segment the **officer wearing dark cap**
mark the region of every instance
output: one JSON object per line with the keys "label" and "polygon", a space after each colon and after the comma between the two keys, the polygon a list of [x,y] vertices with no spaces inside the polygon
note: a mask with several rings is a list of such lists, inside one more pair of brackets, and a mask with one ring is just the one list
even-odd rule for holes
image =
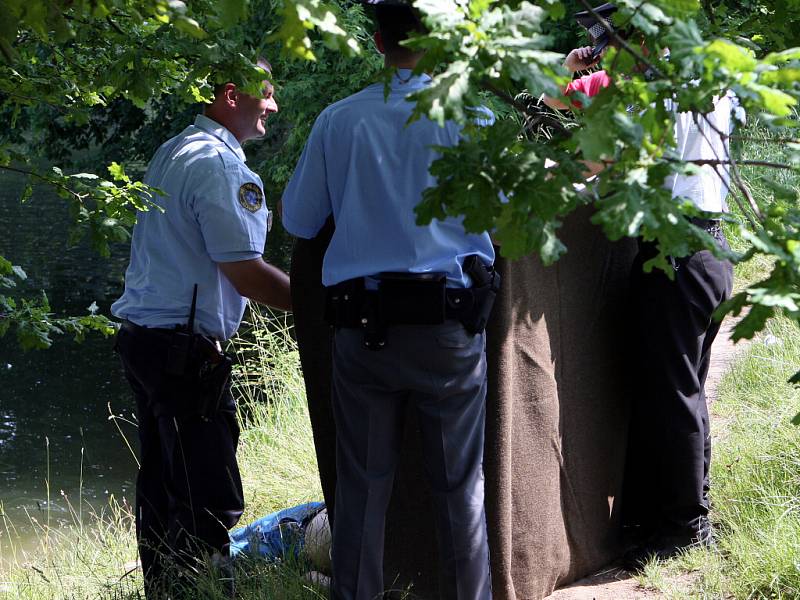
{"label": "officer wearing dark cap", "polygon": [[136,400],[141,463],[136,484],[136,529],[147,598],[160,598],[173,583],[164,576],[171,562],[194,569],[207,554],[224,567],[229,551],[228,529],[237,523],[243,509],[243,493],[235,455],[239,433],[235,404],[229,388],[230,359],[222,353],[220,343],[234,334],[242,318],[247,298],[288,311],[290,307],[288,276],[262,259],[270,218],[260,177],[247,167],[241,142],[264,135],[267,117],[278,110],[270,83],[264,80],[262,97],[248,95],[231,83],[216,86],[214,101],[182,133],[164,143],[153,157],[143,181],[161,191],[153,200],[162,209],[139,213],[132,240],[130,264],[125,274],[125,291],[111,311],[123,320],[116,344]]}
{"label": "officer wearing dark cap", "polygon": [[318,118],[283,198],[283,226],[301,238],[313,238],[332,213],[336,227],[324,259],[322,278],[329,295],[329,320],[335,327],[333,358],[333,404],[337,433],[337,483],[332,555],[332,598],[344,600],[373,600],[385,591],[382,568],[386,511],[400,454],[405,406],[410,403],[419,415],[426,466],[434,496],[444,597],[475,600],[491,598],[482,462],[484,435],[486,379],[484,326],[499,280],[491,270],[495,254],[488,234],[466,234],[460,219],[437,220],[426,226],[417,226],[414,211],[425,189],[436,184],[429,171],[437,147],[458,144],[461,129],[450,121],[442,127],[424,118],[407,126],[413,107],[406,97],[430,84],[431,77],[411,72],[421,57],[399,44],[412,32],[424,31],[417,14],[408,5],[377,3],[375,43],[395,72],[385,99],[383,83],[377,83],[325,109]]}

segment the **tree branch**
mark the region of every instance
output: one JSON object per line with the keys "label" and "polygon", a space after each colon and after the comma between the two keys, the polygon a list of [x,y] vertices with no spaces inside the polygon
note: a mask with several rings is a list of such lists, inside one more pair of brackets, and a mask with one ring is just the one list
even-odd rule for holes
{"label": "tree branch", "polygon": [[[763,216],[759,207],[748,187],[744,182],[740,174],[737,164],[732,155],[728,144],[724,144],[727,157],[731,167],[730,172],[734,179],[737,187],[747,201],[756,217],[763,222]],[[722,132],[709,118],[707,114],[701,114],[702,117],[712,130],[722,137],[723,141],[729,134],[729,132]],[[712,148],[713,146],[708,139],[703,130],[699,125],[698,113],[692,113],[693,120],[698,129]],[[749,219],[754,227],[756,225]],[[748,161],[752,163],[757,161]]]}
{"label": "tree branch", "polygon": [[[628,21],[629,24],[647,1],[648,0],[643,0],[636,8]],[[615,72],[616,70],[617,63],[621,55],[620,53],[617,53],[614,58],[614,60],[611,66],[611,72]]]}
{"label": "tree branch", "polygon": [[30,176],[38,179],[65,191],[79,201],[83,202],[83,196],[67,186],[61,183],[36,172],[0,164],[0,169]]}
{"label": "tree branch", "polygon": [[719,166],[726,165],[731,166],[736,165],[751,166],[755,166],[778,169],[793,170],[800,170],[800,167],[792,165],[767,161],[753,160],[748,160],[736,161],[732,159],[678,159],[666,157],[665,159],[669,162],[691,163],[700,166],[708,165],[713,166]]}
{"label": "tree branch", "polygon": [[11,97],[20,99],[25,100],[36,103],[45,104],[51,107],[56,109],[60,112],[65,112],[64,107],[57,104],[53,102],[21,94],[7,90],[0,90],[0,93],[4,94]]}
{"label": "tree branch", "polygon": [[635,51],[624,39],[620,37],[609,23],[594,10],[587,0],[580,0],[580,2],[586,9],[603,27],[609,35],[618,45],[637,59],[641,63],[647,66],[657,76],[663,78],[664,74],[652,63],[646,59],[643,55]]}

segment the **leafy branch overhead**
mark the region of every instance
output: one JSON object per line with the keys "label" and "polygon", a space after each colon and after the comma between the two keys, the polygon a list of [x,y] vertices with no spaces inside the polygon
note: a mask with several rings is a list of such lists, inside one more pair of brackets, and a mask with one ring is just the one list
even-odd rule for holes
{"label": "leafy branch overhead", "polygon": [[[115,121],[121,106],[132,106],[124,115],[139,115],[139,124],[152,123],[161,142],[164,122],[158,123],[159,112],[210,100],[214,84],[234,80],[251,93],[260,93],[265,72],[254,63],[262,54],[274,61],[279,46],[288,57],[314,59],[329,67],[331,51],[345,57],[358,55],[364,36],[351,35],[352,10],[316,1],[302,3],[236,0],[182,2],[178,0],[98,0],[88,1],[0,0],[0,111],[12,126],[0,132],[0,170],[24,176],[28,181],[21,199],[25,203],[40,186],[50,186],[68,204],[74,223],[69,239],[71,245],[85,237],[101,255],[108,255],[110,244],[128,240],[137,210],[150,209],[154,192],[113,162],[106,172],[73,172],[55,167],[42,167],[55,149],[66,145],[53,131],[67,132],[67,139],[82,139],[83,148],[94,148],[116,134],[131,135],[134,147],[142,144],[142,127]],[[70,329],[65,322],[53,329],[48,302],[39,297],[27,298],[17,289],[0,312],[0,334],[15,330],[24,347],[48,346],[51,334]],[[128,152],[115,160],[134,160],[135,150],[129,143]],[[313,46],[311,38],[325,43],[328,54]],[[41,335],[28,335],[35,328]],[[280,21],[269,15],[282,14]]]}
{"label": "leafy branch overhead", "polygon": [[[427,50],[426,70],[443,63],[430,88],[418,94],[419,112],[438,120],[450,118],[463,122],[470,132],[459,148],[446,150],[432,171],[439,176],[440,187],[429,190],[417,213],[422,224],[447,215],[463,215],[468,229],[493,229],[505,255],[515,257],[536,251],[547,264],[569,250],[557,239],[560,222],[580,204],[594,204],[594,220],[612,240],[634,235],[657,241],[660,252],[647,266],[669,270],[667,258],[706,247],[720,253],[710,238],[683,218],[697,215],[691,203],[674,202],[662,185],[666,177],[704,166],[715,168],[729,183],[728,201],[737,205],[745,237],[751,241],[751,250],[734,260],[751,260],[757,253],[775,258],[770,276],[736,296],[725,308],[738,313],[746,305],[754,307],[737,327],[736,337],[751,337],[778,308],[797,318],[800,264],[792,250],[797,243],[797,189],[776,191],[776,204],[760,207],[739,174],[741,167],[755,161],[738,161],[734,153],[717,157],[714,165],[681,161],[672,152],[675,110],[709,113],[713,99],[732,91],[748,115],[774,128],[795,127],[800,78],[800,48],[783,48],[767,51],[732,30],[706,40],[700,26],[699,2],[622,0],[614,21],[615,31],[632,28],[636,31],[603,59],[615,82],[593,100],[582,99],[583,109],[574,111],[574,126],[557,129],[552,136],[527,135],[525,123],[541,121],[542,107],[532,102],[522,106],[515,100],[522,89],[533,99],[543,94],[558,97],[570,77],[560,66],[564,56],[550,53],[549,24],[563,15],[562,3],[469,3],[452,0],[420,0],[431,33],[416,39],[412,46]],[[501,103],[522,114],[521,129],[501,120],[491,127],[471,127],[465,107],[488,101],[482,91],[489,93],[491,104]],[[791,18],[779,25],[765,18],[758,40],[778,43],[777,32],[796,32],[800,14],[787,3],[762,3],[765,9]],[[579,185],[582,160],[605,163],[606,168],[597,182],[584,189]],[[800,148],[795,139],[786,145],[786,163],[760,163],[760,167],[798,171]],[[577,8],[591,10],[591,3],[581,0]]]}
{"label": "leafy branch overhead", "polygon": [[[668,269],[668,258],[713,245],[710,237],[683,218],[697,214],[689,202],[674,202],[661,184],[672,174],[712,168],[725,177],[736,218],[729,226],[741,229],[750,249],[732,259],[746,262],[767,255],[772,265],[761,281],[740,293],[725,308],[735,312],[751,307],[735,334],[750,338],[779,309],[800,321],[797,296],[800,273],[797,186],[777,186],[770,201],[753,197],[742,172],[750,168],[796,172],[800,164],[800,142],[795,132],[800,83],[800,6],[794,0],[699,1],[695,0],[619,0],[612,27],[629,35],[603,57],[614,84],[567,117],[554,114],[536,101],[543,93],[558,98],[571,76],[561,67],[569,45],[583,45],[571,14],[593,7],[587,0],[415,0],[430,31],[408,43],[427,52],[420,68],[433,74],[433,85],[418,94],[416,117],[462,122],[466,133],[459,147],[444,149],[432,169],[440,185],[427,191],[417,213],[421,223],[451,215],[463,216],[468,230],[491,229],[508,257],[536,253],[548,264],[569,250],[559,239],[560,224],[579,206],[593,205],[595,223],[612,239],[638,236],[657,241],[660,252],[648,267]],[[262,53],[270,58],[281,110],[260,161],[277,197],[318,110],[353,91],[375,75],[377,58],[369,49],[369,26],[362,9],[351,0],[226,0],[222,1],[102,0],[84,1],[0,0],[0,111],[32,132],[46,130],[39,115],[44,109],[66,127],[91,127],[101,113],[113,115],[120,103],[136,106],[144,125],[130,137],[137,140],[149,122],[160,136],[175,114],[175,98],[185,105],[209,99],[214,82],[235,80],[254,93],[265,75],[252,61]],[[133,181],[108,182],[51,171],[42,172],[19,151],[37,137],[11,129],[0,138],[0,168],[24,170],[56,187],[75,210],[76,221],[102,251],[104,243],[122,238],[144,197]],[[679,160],[673,151],[675,110],[709,113],[714,98],[733,91],[749,118],[777,131],[786,161],[751,161],[732,152],[700,165]],[[598,181],[583,181],[584,160],[606,165]],[[475,106],[490,107],[498,117],[492,125],[475,123]]]}

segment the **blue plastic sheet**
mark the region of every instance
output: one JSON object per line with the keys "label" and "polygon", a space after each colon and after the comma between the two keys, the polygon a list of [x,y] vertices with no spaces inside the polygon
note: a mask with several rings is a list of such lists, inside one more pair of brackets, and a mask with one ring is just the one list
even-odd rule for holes
{"label": "blue plastic sheet", "polygon": [[305,528],[315,515],[325,508],[325,504],[321,502],[312,502],[284,509],[266,516],[244,527],[235,530],[230,533],[231,545],[231,556],[235,557],[243,553],[255,557],[261,557],[274,560],[283,559],[289,556],[297,557],[303,548]]}

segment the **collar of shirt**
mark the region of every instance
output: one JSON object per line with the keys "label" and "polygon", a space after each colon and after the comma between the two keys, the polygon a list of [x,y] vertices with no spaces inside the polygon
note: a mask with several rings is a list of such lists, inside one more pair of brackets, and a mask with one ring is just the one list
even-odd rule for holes
{"label": "collar of shirt", "polygon": [[393,90],[410,89],[417,89],[429,84],[433,79],[427,74],[414,75],[412,69],[398,68],[393,76],[391,86]]}
{"label": "collar of shirt", "polygon": [[233,134],[226,128],[222,125],[204,115],[197,115],[194,123],[195,127],[213,135],[225,143],[228,148],[233,152],[244,162],[246,162],[246,156],[240,144]]}

